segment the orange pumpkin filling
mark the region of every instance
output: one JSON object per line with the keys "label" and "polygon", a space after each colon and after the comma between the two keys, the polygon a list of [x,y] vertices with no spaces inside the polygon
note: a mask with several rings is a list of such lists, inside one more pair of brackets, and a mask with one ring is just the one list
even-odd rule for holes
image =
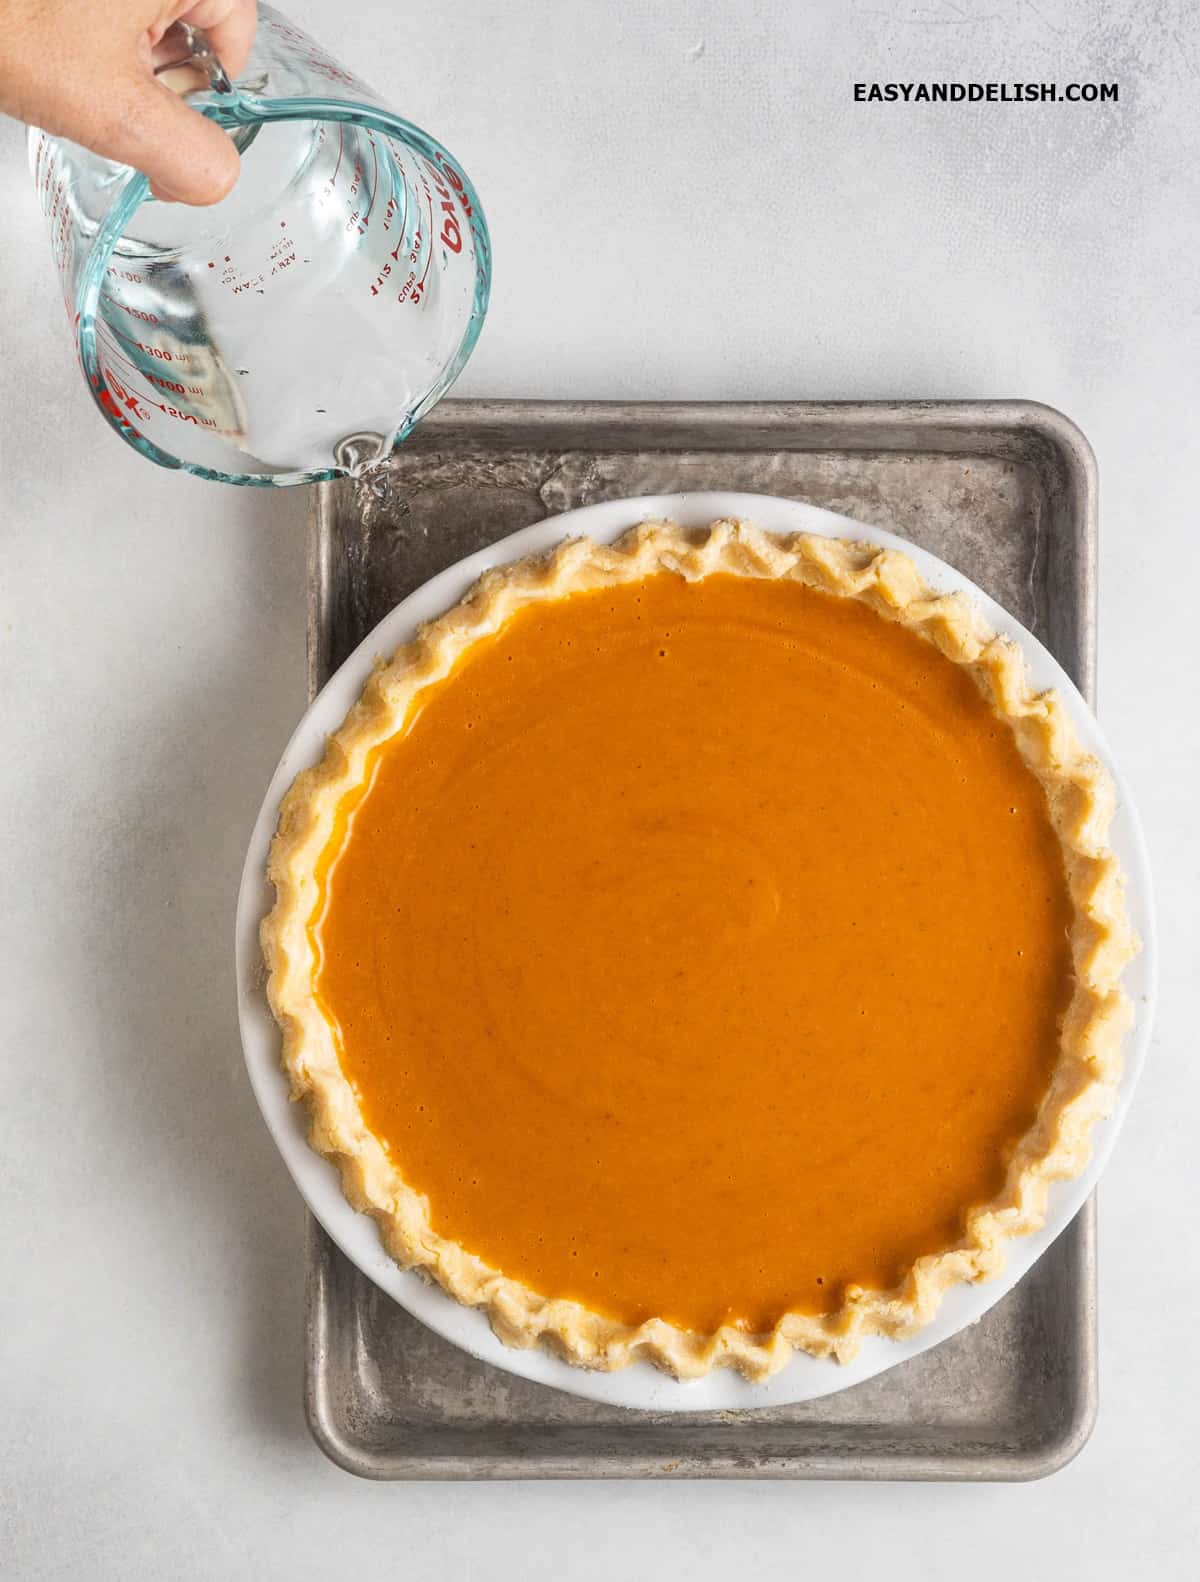
{"label": "orange pumpkin filling", "polygon": [[728,1321],[762,1332],[787,1311],[832,1311],[848,1283],[890,1289],[918,1257],[955,1244],[967,1209],[1000,1191],[1011,1144],[1031,1126],[1048,1084],[1071,983],[1071,902],[1043,791],[970,676],[918,636],[855,602],[786,582],[717,575],[693,583],[668,574],[525,608],[463,655],[449,678],[419,693],[404,730],[376,751],[367,785],[342,815],[319,872],[321,900],[310,926],[320,962],[317,989],[366,1120],[409,1183],[427,1197],[433,1229],[546,1297],[567,1297],[630,1324],[655,1316],[704,1332]]}

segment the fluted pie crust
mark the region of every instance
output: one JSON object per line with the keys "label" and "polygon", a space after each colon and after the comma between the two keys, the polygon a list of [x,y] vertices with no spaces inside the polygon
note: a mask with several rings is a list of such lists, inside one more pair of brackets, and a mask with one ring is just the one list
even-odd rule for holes
{"label": "fluted pie crust", "polygon": [[[933,594],[909,557],[895,550],[814,535],[774,538],[746,522],[721,521],[695,533],[665,522],[645,523],[611,546],[574,539],[551,553],[487,572],[463,600],[378,667],[316,767],[300,774],[283,801],[267,868],[278,897],[261,930],[270,1005],[282,1032],[282,1057],[294,1097],[308,1104],[311,1146],[337,1164],[348,1201],[374,1217],[391,1257],[432,1277],[458,1302],[484,1309],[501,1340],[519,1348],[542,1342],[576,1365],[612,1371],[642,1357],[681,1379],[729,1366],[753,1381],[768,1378],[798,1350],[843,1361],[853,1357],[865,1335],[910,1336],[933,1318],[946,1288],[991,1277],[1003,1267],[1005,1241],[1043,1225],[1050,1183],[1078,1175],[1089,1157],[1091,1128],[1112,1106],[1121,1070],[1121,1043],[1132,1013],[1120,976],[1138,947],[1126,915],[1120,870],[1106,839],[1115,797],[1106,769],[1079,743],[1064,705],[1054,692],[1032,693],[1018,646],[993,632],[965,596]],[[1014,735],[1020,753],[1045,791],[1051,823],[1060,843],[1074,915],[1071,940],[1075,984],[1063,1022],[1058,1058],[1036,1122],[1015,1147],[1000,1194],[969,1212],[958,1244],[919,1258],[899,1286],[885,1292],[847,1286],[841,1306],[828,1314],[787,1313],[768,1334],[750,1334],[728,1323],[710,1334],[685,1331],[659,1317],[635,1326],[616,1322],[572,1300],[546,1298],[433,1231],[425,1198],[410,1186],[365,1122],[314,988],[318,967],[309,927],[320,899],[319,868],[345,797],[363,785],[370,752],[403,729],[416,695],[443,680],[476,640],[496,632],[521,606],[592,588],[634,582],[665,569],[693,581],[719,572],[747,578],[789,579],[858,602],[920,635],[969,673]]]}

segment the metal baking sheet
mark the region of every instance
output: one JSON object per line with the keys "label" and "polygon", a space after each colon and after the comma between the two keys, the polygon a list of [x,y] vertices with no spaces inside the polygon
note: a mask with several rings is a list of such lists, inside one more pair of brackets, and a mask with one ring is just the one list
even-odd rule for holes
{"label": "metal baking sheet", "polygon": [[[1090,699],[1095,673],[1096,477],[1088,442],[1062,414],[1031,402],[640,404],[447,400],[384,468],[367,479],[324,485],[316,492],[309,537],[309,680],[312,693],[393,605],[448,564],[546,515],[608,498],[692,489],[746,490],[800,498],[891,530],[938,554],[982,586],[1046,643]],[[714,1477],[1015,1480],[1041,1477],[1063,1466],[1086,1442],[1097,1410],[1094,1198],[1022,1282],[978,1323],[936,1348],[852,1389],[803,1405],[713,1414],[656,1414],[591,1403],[479,1363],[425,1328],[359,1273],[311,1219],[308,1238],[306,1408],[316,1442],[341,1467],[371,1478]]]}

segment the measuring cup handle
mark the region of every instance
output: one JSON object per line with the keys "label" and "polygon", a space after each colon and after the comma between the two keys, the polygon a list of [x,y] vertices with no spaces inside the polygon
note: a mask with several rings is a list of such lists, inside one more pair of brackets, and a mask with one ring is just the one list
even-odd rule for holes
{"label": "measuring cup handle", "polygon": [[157,76],[169,71],[192,66],[203,71],[212,90],[221,93],[233,93],[233,84],[204,31],[187,22],[177,21],[168,28],[158,48],[177,46],[181,52],[178,56],[154,67],[154,74]]}

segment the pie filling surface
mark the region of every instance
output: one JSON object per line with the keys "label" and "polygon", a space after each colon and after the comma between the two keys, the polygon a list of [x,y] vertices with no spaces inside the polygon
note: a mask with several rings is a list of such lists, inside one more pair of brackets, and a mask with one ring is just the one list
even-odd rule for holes
{"label": "pie filling surface", "polygon": [[644,578],[524,605],[462,652],[447,677],[415,693],[401,728],[372,748],[361,786],[341,797],[308,922],[316,998],[365,1121],[406,1183],[425,1199],[432,1231],[545,1298],[565,1298],[624,1325],[661,1317],[688,1331],[769,1331],[786,1313],[831,1314],[851,1287],[892,1290],[920,1256],[955,1246],[968,1211],[1000,1193],[1014,1143],[1031,1129],[1050,1083],[1072,987],[1072,900],[1044,789],[969,672],[903,624],[798,581],[715,574],[691,581],[664,569]]}

